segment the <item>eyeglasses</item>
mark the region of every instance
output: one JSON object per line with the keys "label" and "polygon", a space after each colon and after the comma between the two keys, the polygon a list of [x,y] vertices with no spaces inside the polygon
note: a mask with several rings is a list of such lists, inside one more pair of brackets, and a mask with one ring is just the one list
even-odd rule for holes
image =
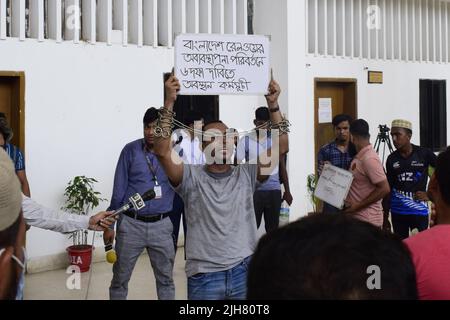
{"label": "eyeglasses", "polygon": [[[12,254],[12,259],[23,269],[25,270],[25,264],[27,259],[26,256],[26,249],[23,247],[22,246],[24,261],[22,262],[17,256],[13,255]],[[3,249],[0,249],[0,257],[6,249],[5,248],[1,248]]]}

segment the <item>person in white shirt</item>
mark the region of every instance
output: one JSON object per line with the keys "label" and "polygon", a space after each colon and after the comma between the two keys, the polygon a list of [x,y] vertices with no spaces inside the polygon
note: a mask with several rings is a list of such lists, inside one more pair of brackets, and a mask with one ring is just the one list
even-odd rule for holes
{"label": "person in white shirt", "polygon": [[111,226],[116,219],[107,217],[113,212],[100,212],[95,215],[90,216],[71,214],[67,212],[59,211],[47,208],[39,204],[32,199],[22,194],[22,210],[25,221],[28,225],[47,230],[63,233],[69,233],[83,229],[88,229],[98,231],[103,231]]}
{"label": "person in white shirt", "polygon": [[[71,232],[76,230],[88,228],[94,230],[104,231],[112,224],[114,218],[108,217],[112,212],[101,212],[91,217],[74,215],[45,208],[21,193],[19,180],[15,174],[13,162],[5,151],[0,148],[0,243],[0,273],[3,277],[0,276],[0,299],[5,298],[10,299],[23,300],[24,277],[26,265],[25,232],[25,222],[30,225],[49,230],[60,232]],[[17,278],[11,281],[11,265],[15,266],[13,273],[17,274]]]}
{"label": "person in white shirt", "polygon": [[200,165],[205,164],[205,157],[202,151],[201,146],[201,136],[193,131],[201,132],[203,124],[203,120],[199,114],[193,113],[186,118],[185,125],[189,126],[190,130],[185,129],[181,129],[175,130],[172,136],[172,140],[174,144],[174,148],[178,154],[185,164]]}

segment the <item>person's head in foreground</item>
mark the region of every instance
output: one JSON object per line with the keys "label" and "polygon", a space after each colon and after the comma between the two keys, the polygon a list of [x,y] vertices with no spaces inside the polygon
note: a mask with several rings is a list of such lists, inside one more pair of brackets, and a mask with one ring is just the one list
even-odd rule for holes
{"label": "person's head in foreground", "polygon": [[439,154],[437,159],[436,168],[428,186],[428,194],[434,203],[436,207],[436,213],[433,219],[433,223],[438,225],[441,224],[450,224],[450,147],[447,147],[447,149]]}
{"label": "person's head in foreground", "polygon": [[414,267],[408,251],[399,238],[370,224],[345,215],[326,215],[318,214],[297,221],[264,236],[260,241],[250,264],[248,276],[248,300],[264,299],[352,299],[417,299],[417,292]]}
{"label": "person's head in foreground", "polygon": [[436,168],[428,186],[428,194],[434,205],[431,211],[431,228],[421,232],[404,240],[410,251],[413,261],[415,265],[419,299],[422,300],[450,300],[450,275],[449,271],[450,255],[450,147],[443,152],[437,157]]}
{"label": "person's head in foreground", "polygon": [[24,253],[22,247],[24,241],[25,229],[25,225],[21,211],[22,195],[20,189],[20,184],[15,172],[13,164],[11,160],[4,150],[0,149],[0,300],[7,299],[15,299],[20,278],[24,270]]}

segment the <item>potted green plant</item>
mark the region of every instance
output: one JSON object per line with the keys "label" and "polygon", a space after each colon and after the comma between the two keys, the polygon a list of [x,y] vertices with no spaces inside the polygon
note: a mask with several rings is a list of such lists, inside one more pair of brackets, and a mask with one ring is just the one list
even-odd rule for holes
{"label": "potted green plant", "polygon": [[309,174],[307,177],[307,186],[308,198],[312,207],[313,212],[308,212],[307,216],[314,214],[318,212],[318,208],[319,200],[314,194],[317,185],[318,177],[314,174]]}
{"label": "potted green plant", "polygon": [[[83,215],[89,215],[90,211],[99,205],[101,201],[107,200],[100,197],[100,192],[95,191],[93,185],[98,182],[96,179],[83,176],[75,176],[68,184],[65,190],[64,196],[66,197],[65,205],[62,209],[74,214]],[[81,272],[85,272],[89,270],[92,258],[93,245],[88,245],[88,230],[79,230],[72,233],[69,238],[72,239],[73,244],[67,248],[70,264],[79,266]]]}

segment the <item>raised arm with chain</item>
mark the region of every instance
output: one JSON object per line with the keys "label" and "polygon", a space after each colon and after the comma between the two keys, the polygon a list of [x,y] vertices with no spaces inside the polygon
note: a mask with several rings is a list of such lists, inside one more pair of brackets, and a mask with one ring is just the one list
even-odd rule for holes
{"label": "raised arm with chain", "polygon": [[173,126],[173,122],[174,114],[173,109],[177,96],[177,91],[181,88],[178,79],[172,74],[165,83],[165,98],[164,105],[160,110],[159,118],[155,130],[155,135],[154,152],[173,186],[177,186],[182,182],[183,174],[183,164],[179,156],[172,147],[171,141],[171,137]]}

